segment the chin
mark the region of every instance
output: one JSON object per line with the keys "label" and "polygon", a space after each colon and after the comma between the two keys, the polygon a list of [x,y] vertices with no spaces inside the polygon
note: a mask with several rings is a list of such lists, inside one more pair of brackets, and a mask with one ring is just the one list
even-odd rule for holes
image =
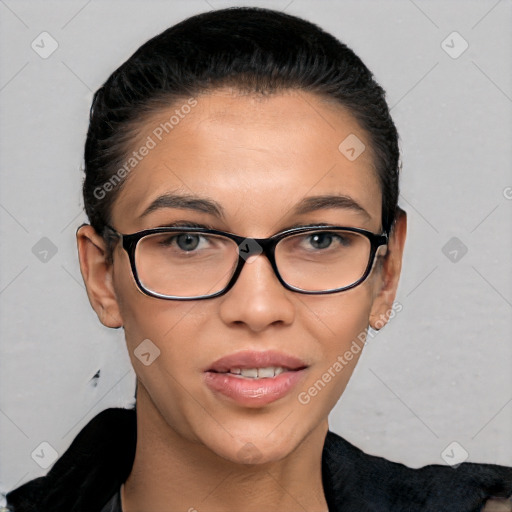
{"label": "chin", "polygon": [[297,446],[288,439],[282,439],[275,442],[270,442],[262,436],[261,437],[250,440],[233,443],[229,446],[221,446],[221,450],[215,451],[218,455],[236,464],[248,465],[248,466],[268,464],[282,460],[292,453]]}
{"label": "chin", "polygon": [[281,419],[276,422],[260,423],[250,426],[245,423],[245,428],[241,425],[234,426],[224,422],[226,430],[216,428],[213,432],[210,428],[207,432],[197,432],[198,439],[208,450],[220,457],[236,464],[257,465],[276,462],[285,458],[292,453],[307,435],[306,431],[302,434],[298,432],[291,432],[289,424],[287,429],[279,430],[275,428]]}

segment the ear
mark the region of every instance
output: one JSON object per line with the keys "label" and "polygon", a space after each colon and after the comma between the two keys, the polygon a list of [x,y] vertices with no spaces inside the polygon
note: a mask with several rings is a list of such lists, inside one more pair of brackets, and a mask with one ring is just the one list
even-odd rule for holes
{"label": "ear", "polygon": [[407,226],[407,213],[399,208],[396,217],[390,236],[386,253],[381,258],[379,272],[376,276],[376,290],[369,319],[370,325],[373,329],[378,330],[385,326],[388,322],[396,294],[402,265],[402,259],[406,236]]}
{"label": "ear", "polygon": [[85,284],[89,300],[99,319],[106,327],[117,328],[121,327],[123,323],[118,303],[113,284],[113,264],[107,261],[106,244],[102,236],[98,235],[94,228],[88,224],[84,224],[78,228],[76,235],[81,273]]}

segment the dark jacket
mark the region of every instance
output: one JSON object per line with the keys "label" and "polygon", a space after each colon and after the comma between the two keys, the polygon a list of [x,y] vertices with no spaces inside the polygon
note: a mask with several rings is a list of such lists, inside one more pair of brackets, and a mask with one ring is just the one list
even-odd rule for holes
{"label": "dark jacket", "polygon": [[[444,512],[479,512],[491,496],[507,498],[512,496],[512,468],[488,464],[463,463],[456,467],[431,465],[416,469],[366,454],[330,430],[325,439],[322,457],[322,476],[325,495],[330,512]],[[15,512],[96,512],[117,511],[119,486],[128,478],[134,460],[136,440],[136,413],[134,409],[111,408],[100,413],[82,429],[66,452],[59,458],[47,475],[30,481],[7,494],[7,504]]]}

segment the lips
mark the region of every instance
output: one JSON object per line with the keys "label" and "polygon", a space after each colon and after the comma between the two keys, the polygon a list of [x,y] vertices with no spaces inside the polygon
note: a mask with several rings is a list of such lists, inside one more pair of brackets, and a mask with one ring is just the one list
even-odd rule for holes
{"label": "lips", "polygon": [[288,371],[296,371],[308,367],[305,362],[295,357],[276,351],[266,351],[262,352],[254,351],[241,351],[221,358],[215,361],[206,371],[211,371],[219,373],[224,373],[234,368],[243,369],[281,367]]}
{"label": "lips", "polygon": [[288,394],[304,376],[308,365],[303,361],[295,357],[280,352],[272,351],[259,352],[255,351],[243,351],[220,358],[204,371],[206,385],[216,396],[219,394],[245,407],[261,407],[277,400]]}

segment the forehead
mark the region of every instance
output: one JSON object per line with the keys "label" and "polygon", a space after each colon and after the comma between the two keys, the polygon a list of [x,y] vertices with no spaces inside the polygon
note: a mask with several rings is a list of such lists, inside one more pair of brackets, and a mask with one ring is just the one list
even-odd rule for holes
{"label": "forehead", "polygon": [[[227,88],[193,98],[186,98],[156,112],[141,122],[137,138],[133,142],[133,151],[146,153],[137,163],[115,202],[112,213],[113,220],[121,228],[123,222],[126,229],[144,227],[137,220],[154,198],[171,191],[189,195],[209,197],[222,204],[227,216],[236,216],[239,222],[248,223],[251,215],[264,221],[265,215],[282,218],[292,210],[294,204],[308,195],[341,194],[350,196],[359,203],[380,223],[381,194],[368,137],[348,110],[340,105],[303,91],[288,91],[265,96],[239,93]],[[140,152],[143,145],[151,149]]]}

